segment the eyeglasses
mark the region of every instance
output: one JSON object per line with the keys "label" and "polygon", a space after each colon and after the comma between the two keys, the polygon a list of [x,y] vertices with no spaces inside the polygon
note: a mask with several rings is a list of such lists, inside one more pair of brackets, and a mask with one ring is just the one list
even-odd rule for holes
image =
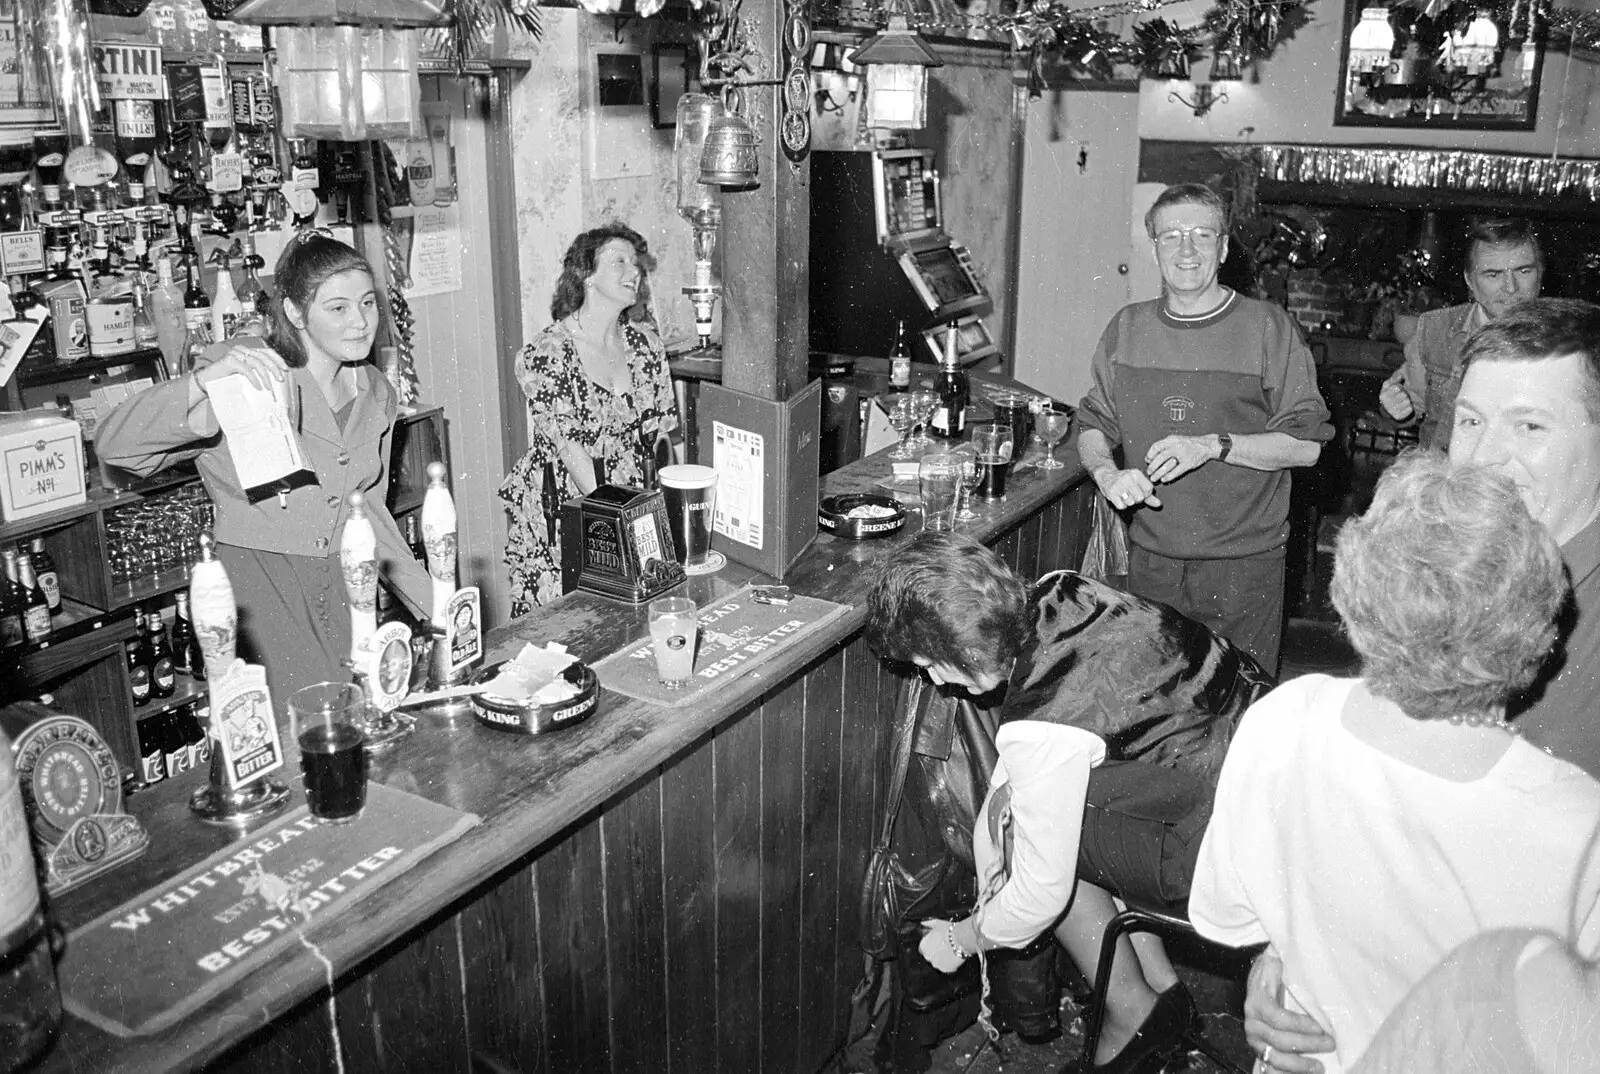
{"label": "eyeglasses", "polygon": [[1186,238],[1198,249],[1212,248],[1220,241],[1221,233],[1218,229],[1210,227],[1185,227],[1166,230],[1155,236],[1155,241],[1160,248],[1170,250],[1178,249]]}

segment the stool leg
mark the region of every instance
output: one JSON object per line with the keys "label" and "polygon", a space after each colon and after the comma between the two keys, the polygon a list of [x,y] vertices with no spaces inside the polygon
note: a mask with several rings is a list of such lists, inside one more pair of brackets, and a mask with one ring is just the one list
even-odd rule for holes
{"label": "stool leg", "polygon": [[1102,1028],[1109,986],[1109,981],[1118,940],[1137,920],[1126,913],[1116,915],[1108,924],[1102,939],[1089,1007],[1085,1014],[1085,1035],[1083,1051],[1077,1069],[1080,1074],[1090,1074],[1094,1066],[1094,1058]]}

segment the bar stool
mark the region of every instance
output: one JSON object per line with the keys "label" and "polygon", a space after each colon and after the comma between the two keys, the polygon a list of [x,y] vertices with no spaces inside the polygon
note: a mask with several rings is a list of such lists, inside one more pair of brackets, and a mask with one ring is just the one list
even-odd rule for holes
{"label": "bar stool", "polygon": [[[1117,942],[1123,935],[1139,932],[1153,933],[1165,938],[1200,937],[1187,918],[1162,911],[1129,906],[1115,916],[1107,926],[1102,940],[1089,1006],[1085,1014],[1085,1040],[1078,1067],[1079,1074],[1090,1074],[1103,1022],[1108,986]],[[1202,1025],[1198,1022],[1185,1034],[1184,1045],[1200,1052],[1222,1068],[1238,1074],[1250,1074],[1227,1057],[1205,1038]]]}

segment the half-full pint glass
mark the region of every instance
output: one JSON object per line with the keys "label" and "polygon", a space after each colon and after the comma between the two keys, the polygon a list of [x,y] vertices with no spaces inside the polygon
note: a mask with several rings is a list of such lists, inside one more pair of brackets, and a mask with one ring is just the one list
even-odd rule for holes
{"label": "half-full pint glass", "polygon": [[709,553],[718,477],[716,470],[708,466],[681,464],[663,467],[659,473],[660,484],[677,552],[678,561],[686,566],[697,566],[704,563]]}

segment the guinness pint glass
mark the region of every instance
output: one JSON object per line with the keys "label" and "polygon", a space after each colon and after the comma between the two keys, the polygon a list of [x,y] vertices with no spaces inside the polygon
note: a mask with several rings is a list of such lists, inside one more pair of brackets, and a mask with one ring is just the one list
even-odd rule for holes
{"label": "guinness pint glass", "polygon": [[660,483],[679,561],[687,568],[705,563],[710,547],[718,475],[715,469],[706,466],[681,464],[662,467],[659,472]]}

